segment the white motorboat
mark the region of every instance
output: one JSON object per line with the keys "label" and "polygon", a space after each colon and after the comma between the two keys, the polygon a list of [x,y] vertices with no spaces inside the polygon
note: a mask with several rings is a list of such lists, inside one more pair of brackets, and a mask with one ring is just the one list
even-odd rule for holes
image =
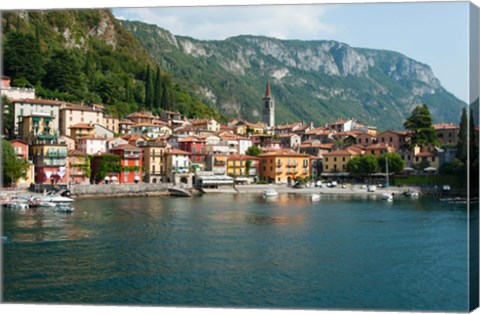
{"label": "white motorboat", "polygon": [[274,197],[278,196],[278,192],[274,189],[268,189],[264,191],[263,194],[264,197]]}
{"label": "white motorboat", "polygon": [[29,206],[26,202],[22,202],[17,200],[13,200],[11,201],[6,203],[5,205],[7,208],[16,209],[24,210],[29,208]]}
{"label": "white motorboat", "polygon": [[391,193],[384,192],[386,193],[382,193],[381,198],[382,199],[390,202],[393,201],[393,194]]}
{"label": "white motorboat", "polygon": [[320,199],[320,194],[312,194],[310,198],[312,202],[317,201],[321,200]]}
{"label": "white motorboat", "polygon": [[45,205],[50,207],[52,205],[47,203],[52,203],[56,205],[60,204],[65,205],[71,204],[75,201],[71,198],[63,196],[51,192],[40,198],[40,202]]}
{"label": "white motorboat", "polygon": [[419,196],[419,192],[415,190],[408,190],[406,193],[407,196],[413,197],[417,197]]}

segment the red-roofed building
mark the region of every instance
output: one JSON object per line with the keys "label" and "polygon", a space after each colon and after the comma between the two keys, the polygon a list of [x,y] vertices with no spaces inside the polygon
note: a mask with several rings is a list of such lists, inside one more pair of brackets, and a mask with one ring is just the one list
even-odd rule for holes
{"label": "red-roofed building", "polygon": [[73,150],[68,152],[68,166],[69,164],[68,170],[70,179],[70,183],[75,184],[89,184],[90,178],[90,160],[87,154],[81,151],[77,150]]}
{"label": "red-roofed building", "polygon": [[456,146],[458,143],[460,127],[458,125],[451,123],[440,123],[438,124],[434,124],[433,126],[438,139],[441,142],[442,146]]}
{"label": "red-roofed building", "polygon": [[115,155],[120,156],[120,164],[122,168],[119,174],[118,183],[124,184],[125,183],[137,183],[141,182],[142,178],[142,149],[136,147],[129,144],[117,146],[110,150],[110,153]]}
{"label": "red-roofed building", "polygon": [[193,163],[204,163],[206,156],[206,146],[205,141],[193,136],[188,137],[184,138],[178,140],[178,145],[179,149],[190,153],[190,158]]}

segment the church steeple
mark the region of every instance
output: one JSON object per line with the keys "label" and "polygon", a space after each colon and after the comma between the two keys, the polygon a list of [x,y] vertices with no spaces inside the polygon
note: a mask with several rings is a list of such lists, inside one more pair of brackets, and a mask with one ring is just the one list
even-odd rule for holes
{"label": "church steeple", "polygon": [[271,82],[267,81],[267,84],[265,97],[271,97],[271,92],[270,83]]}
{"label": "church steeple", "polygon": [[263,111],[262,109],[263,117],[263,122],[267,124],[268,127],[273,127],[275,124],[275,106],[274,101],[271,95],[270,81],[267,81],[266,91],[265,95],[263,99]]}

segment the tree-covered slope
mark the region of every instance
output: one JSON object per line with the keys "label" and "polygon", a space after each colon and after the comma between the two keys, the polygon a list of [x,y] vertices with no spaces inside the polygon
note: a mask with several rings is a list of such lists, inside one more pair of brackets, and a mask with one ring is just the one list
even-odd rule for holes
{"label": "tree-covered slope", "polygon": [[272,93],[276,103],[278,123],[300,120],[322,123],[338,118],[355,118],[359,121],[383,128],[401,128],[404,120],[416,105],[424,103],[429,106],[435,122],[457,122],[464,103],[445,90],[434,76],[429,66],[418,62],[396,52],[354,48],[343,43],[332,41],[307,41],[285,40],[254,36],[239,36],[220,41],[202,41],[191,38],[173,35],[169,32],[156,26],[139,22],[121,21],[142,43],[154,59],[165,67],[187,86],[205,100],[215,105],[224,115],[243,117],[254,121],[260,119],[261,99],[265,91],[266,80],[271,80]]}
{"label": "tree-covered slope", "polygon": [[[4,51],[4,74],[11,77],[14,86],[36,86],[37,97],[54,98],[81,103],[102,103],[107,105],[107,111],[120,117],[137,110],[159,111],[163,108],[145,105],[145,92],[146,70],[149,66],[155,74],[157,65],[136,37],[123,27],[108,10],[64,10],[60,11],[11,11],[2,14],[2,39]],[[166,90],[170,109],[178,109],[190,116],[219,116],[218,111],[205,105],[166,71],[161,70],[161,94]]]}

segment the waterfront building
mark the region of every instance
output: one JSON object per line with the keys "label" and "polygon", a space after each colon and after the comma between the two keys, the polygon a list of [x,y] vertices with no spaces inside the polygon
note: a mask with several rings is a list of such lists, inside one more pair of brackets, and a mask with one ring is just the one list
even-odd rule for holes
{"label": "waterfront building", "polygon": [[92,127],[94,123],[103,123],[103,111],[102,107],[96,106],[79,105],[71,104],[65,104],[60,110],[60,133],[72,137],[72,126],[81,124],[86,125],[92,125]]}
{"label": "waterfront building", "polygon": [[70,137],[71,137],[75,140],[82,137],[94,136],[95,134],[93,125],[88,123],[78,123],[69,127],[70,131],[68,132]]}
{"label": "waterfront building", "polygon": [[195,180],[195,185],[200,188],[205,189],[217,189],[226,188],[233,189],[234,181],[232,177],[223,174],[216,174],[210,171],[197,171],[194,176]]}
{"label": "waterfront building", "polygon": [[272,128],[275,126],[275,104],[271,94],[270,82],[268,80],[267,84],[266,91],[265,95],[262,100],[263,102],[262,112],[263,120],[267,127]]}
{"label": "waterfront building", "polygon": [[227,174],[235,178],[235,182],[240,183],[253,183],[258,182],[259,176],[259,172],[260,158],[258,157],[246,155],[229,155],[228,158],[227,170]]}
{"label": "waterfront building", "polygon": [[29,167],[26,173],[26,178],[19,178],[17,182],[14,183],[18,186],[28,186],[32,183],[34,183],[35,173],[35,168],[33,163],[30,159],[29,154],[29,147],[28,143],[22,140],[15,139],[10,142],[16,154],[17,158],[26,160],[29,164]]}
{"label": "waterfront building", "polygon": [[221,175],[226,175],[227,173],[227,162],[228,154],[209,154],[206,156],[205,169],[205,170],[213,172],[214,174]]}
{"label": "waterfront building", "polygon": [[90,184],[90,160],[87,154],[81,151],[77,150],[68,151],[68,170],[70,179],[69,183],[74,184]]}
{"label": "waterfront building", "polygon": [[166,171],[165,175],[167,183],[174,183],[174,185],[180,185],[180,183],[188,185],[192,184],[192,175],[190,171],[191,162],[190,157],[191,152],[184,151],[177,149],[170,149],[165,151]]}
{"label": "waterfront building", "polygon": [[122,183],[118,181],[122,167],[120,164],[120,158],[112,154],[108,153],[103,153],[101,154],[93,155],[91,159],[91,181],[96,184],[111,184]]}
{"label": "waterfront building", "polygon": [[117,146],[110,150],[111,154],[119,156],[120,160],[121,170],[119,174],[118,182],[122,184],[129,183],[140,183],[142,176],[142,149],[128,144],[125,145]]}
{"label": "waterfront building", "polygon": [[32,144],[37,136],[41,135],[45,135],[54,136],[58,134],[58,129],[55,128],[54,117],[47,113],[33,113],[30,115],[20,117],[19,122],[19,135],[21,139],[25,141],[29,144]]}
{"label": "waterfront building", "polygon": [[44,184],[52,184],[52,185],[69,182],[69,175],[67,169],[67,161],[68,153],[66,144],[59,142],[57,137],[48,135],[41,135],[36,137],[35,141],[30,147],[30,154],[32,157],[35,168],[35,183]]}
{"label": "waterfront building", "polygon": [[437,138],[441,142],[442,146],[446,146],[453,147],[457,145],[458,143],[460,127],[458,125],[451,123],[441,123],[437,124],[433,125]]}
{"label": "waterfront building", "polygon": [[119,133],[123,135],[128,134],[130,134],[131,127],[136,124],[137,123],[135,123],[128,119],[121,119],[123,120],[119,120],[118,124],[119,128]]}
{"label": "waterfront building", "polygon": [[42,115],[51,117],[51,128],[59,131],[59,116],[60,108],[67,104],[64,102],[56,101],[40,99],[28,99],[20,99],[12,100],[14,108],[14,118],[15,134],[19,134],[19,124],[23,117],[28,116]]}
{"label": "waterfront building", "polygon": [[161,139],[157,138],[158,139],[145,141],[139,143],[139,148],[141,148],[143,152],[142,157],[143,166],[144,174],[144,181],[148,183],[158,183],[162,182],[165,175],[165,151],[168,147],[165,137]]}
{"label": "waterfront building", "polygon": [[107,115],[104,115],[102,123],[103,126],[110,130],[115,134],[116,134],[120,133],[119,124],[119,119],[115,117]]}
{"label": "waterfront building", "polygon": [[85,136],[77,138],[76,141],[76,148],[84,153],[92,155],[97,154],[105,153],[106,151],[106,139],[102,137],[98,137],[93,135],[88,135],[90,136]]}
{"label": "waterfront building", "polygon": [[196,164],[205,162],[206,150],[206,141],[193,136],[188,137],[182,138],[178,140],[178,147],[179,149],[190,153],[190,159],[192,163]]}
{"label": "waterfront building", "polygon": [[353,157],[357,155],[362,155],[358,150],[354,150],[350,148],[345,149],[332,151],[328,153],[323,154],[323,173],[328,173],[347,172],[346,168],[348,163]]}
{"label": "waterfront building", "polygon": [[293,185],[297,178],[307,178],[310,174],[310,155],[298,153],[288,149],[280,149],[280,150],[263,153],[258,156],[260,159],[260,179],[272,183]]}

